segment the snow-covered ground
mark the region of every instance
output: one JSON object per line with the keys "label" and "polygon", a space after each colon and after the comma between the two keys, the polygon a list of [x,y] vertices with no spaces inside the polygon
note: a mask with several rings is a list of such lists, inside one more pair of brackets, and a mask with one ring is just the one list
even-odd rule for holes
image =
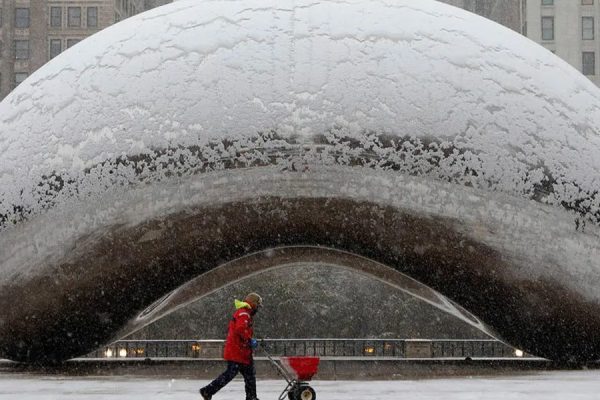
{"label": "snow-covered ground", "polygon": [[[349,400],[356,399],[383,400],[420,399],[451,400],[462,399],[475,400],[554,399],[558,400],[597,399],[600,391],[600,371],[582,371],[566,372],[562,371],[510,376],[415,380],[379,381],[313,381],[319,400]],[[146,379],[128,377],[70,378],[66,377],[21,375],[0,375],[0,399],[5,400],[71,400],[105,399],[109,400],[186,399],[200,399],[197,389],[208,381],[202,380],[172,379],[167,377],[163,379]],[[283,381],[270,380],[258,382],[259,397],[263,400],[276,399],[284,386]],[[216,396],[214,400],[239,400],[244,398],[242,381],[236,380]]]}

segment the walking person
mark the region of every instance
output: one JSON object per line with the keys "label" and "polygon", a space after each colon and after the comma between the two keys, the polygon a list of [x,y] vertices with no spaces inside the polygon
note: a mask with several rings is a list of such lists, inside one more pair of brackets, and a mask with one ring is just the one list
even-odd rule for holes
{"label": "walking person", "polygon": [[227,369],[219,376],[208,385],[200,389],[200,394],[204,400],[210,400],[215,394],[232,380],[238,373],[242,374],[245,384],[246,400],[257,400],[256,389],[256,381],[255,370],[252,352],[257,346],[257,341],[253,337],[253,317],[262,305],[262,297],[255,293],[249,293],[242,302],[236,299],[234,303],[236,310],[228,326],[228,332],[225,344],[223,357],[227,362]]}

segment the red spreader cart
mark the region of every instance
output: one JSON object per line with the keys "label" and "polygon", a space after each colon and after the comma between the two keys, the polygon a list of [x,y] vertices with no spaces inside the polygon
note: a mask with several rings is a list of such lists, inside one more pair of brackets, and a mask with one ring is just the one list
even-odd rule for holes
{"label": "red spreader cart", "polygon": [[278,364],[269,354],[265,352],[272,363],[277,369],[280,375],[287,381],[287,385],[280,395],[278,400],[285,400],[286,394],[289,400],[316,400],[316,392],[308,383],[317,372],[320,359],[317,357],[298,356],[294,357],[280,357]]}

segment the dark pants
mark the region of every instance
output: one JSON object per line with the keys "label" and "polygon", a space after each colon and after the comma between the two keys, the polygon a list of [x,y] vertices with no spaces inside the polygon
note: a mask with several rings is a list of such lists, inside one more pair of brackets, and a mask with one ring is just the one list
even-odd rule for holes
{"label": "dark pants", "polygon": [[255,370],[253,360],[250,365],[241,364],[236,362],[228,361],[227,364],[227,368],[224,372],[208,385],[202,389],[204,392],[212,396],[220,390],[232,380],[240,372],[244,379],[245,384],[246,400],[252,400],[256,399],[256,383]]}

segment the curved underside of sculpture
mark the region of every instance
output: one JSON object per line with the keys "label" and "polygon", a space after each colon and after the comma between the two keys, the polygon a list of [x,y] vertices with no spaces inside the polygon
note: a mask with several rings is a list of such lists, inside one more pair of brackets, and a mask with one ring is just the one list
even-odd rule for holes
{"label": "curved underside of sculpture", "polygon": [[[468,188],[458,193],[452,186],[358,167],[308,169],[303,172],[282,172],[277,168],[261,168],[208,173],[175,183],[107,194],[109,199],[119,204],[111,223],[76,239],[58,261],[39,259],[36,276],[25,277],[16,270],[0,296],[4,322],[0,330],[4,354],[13,359],[51,361],[81,354],[117,337],[121,337],[154,320],[140,317],[151,303],[191,280],[223,285],[256,271],[297,261],[323,261],[316,250],[308,257],[291,252],[281,260],[274,256],[278,249],[299,246],[331,251],[329,262],[381,276],[364,265],[374,263],[390,267],[432,288],[466,309],[510,344],[549,358],[596,358],[600,350],[596,336],[600,330],[600,318],[595,318],[593,297],[597,283],[593,274],[575,274],[559,267],[593,256],[597,244],[595,238],[574,231],[570,214],[561,215],[535,203],[487,195]],[[71,207],[56,208],[24,225],[8,245],[16,250],[29,239],[41,244],[62,236],[67,229],[55,226],[52,221],[88,219],[102,205],[103,200],[85,205],[76,214]],[[238,259],[258,253],[240,272],[232,266]],[[224,271],[216,282],[205,274],[217,267]],[[364,260],[361,265],[345,260],[345,253]],[[198,290],[188,297],[200,296],[208,291]],[[575,248],[564,244],[577,238]],[[15,299],[26,299],[15,308]]]}
{"label": "curved underside of sculpture", "polygon": [[436,304],[529,353],[559,360],[592,360],[600,358],[600,193],[600,125],[599,90],[562,61],[513,32],[465,12],[431,1],[327,1],[250,0],[243,2],[217,1],[180,1],[115,25],[55,58],[16,89],[0,106],[0,356],[22,361],[55,362],[79,355],[139,328],[182,302],[173,300],[198,282],[192,297],[264,269],[306,261],[346,266],[395,283],[391,270],[415,280],[450,300]]}

